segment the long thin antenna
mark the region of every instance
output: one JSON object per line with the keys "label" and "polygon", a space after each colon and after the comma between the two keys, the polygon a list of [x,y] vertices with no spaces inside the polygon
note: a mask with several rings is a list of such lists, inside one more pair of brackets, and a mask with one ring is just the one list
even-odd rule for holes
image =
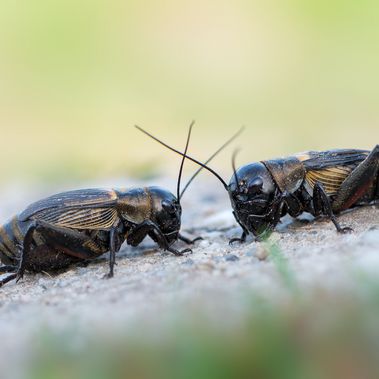
{"label": "long thin antenna", "polygon": [[170,150],[182,156],[184,156],[191,161],[197,164],[213,174],[223,185],[226,190],[228,190],[228,187],[226,183],[219,174],[218,175],[215,171],[199,161],[187,155],[186,155],[170,146],[149,133],[140,127],[136,125],[134,126],[143,133],[145,134]]}
{"label": "long thin antenna", "polygon": [[240,149],[236,149],[233,153],[232,158],[232,162],[233,174],[236,182],[237,188],[237,189],[239,188],[239,184],[237,175],[235,162],[237,154],[238,154],[239,150]]}
{"label": "long thin antenna", "polygon": [[188,148],[192,130],[194,123],[194,121],[192,121],[189,127],[186,143],[183,157],[181,161],[181,163],[178,176],[177,187],[177,199],[179,202],[180,204],[180,196],[181,198],[180,191],[180,187],[183,169],[184,164]]}
{"label": "long thin antenna", "polygon": [[[205,165],[206,165],[212,160],[225,148],[241,134],[244,129],[244,126],[243,126],[228,140],[216,151],[210,156],[204,164]],[[181,192],[180,197],[181,198],[189,186],[192,182],[203,169],[203,167],[200,167],[193,175],[188,181],[185,186]]]}

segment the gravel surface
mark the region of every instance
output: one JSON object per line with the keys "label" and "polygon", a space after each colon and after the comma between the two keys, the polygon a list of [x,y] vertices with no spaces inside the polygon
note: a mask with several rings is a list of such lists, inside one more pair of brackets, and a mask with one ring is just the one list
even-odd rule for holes
{"label": "gravel surface", "polygon": [[[64,330],[74,323],[83,331],[103,330],[112,331],[143,328],[147,324],[152,324],[164,329],[164,325],[189,312],[196,311],[199,307],[219,324],[237,323],[247,305],[243,294],[252,290],[275,302],[285,301],[289,288],[301,287],[305,291],[321,291],[334,292],[359,290],[358,279],[362,273],[379,276],[379,210],[377,206],[362,207],[338,216],[342,225],[353,227],[354,233],[338,235],[332,223],[322,220],[313,221],[309,216],[299,220],[285,218],[268,243],[251,242],[231,247],[227,243],[231,237],[239,236],[240,232],[230,211],[228,197],[210,180],[203,179],[202,184],[196,184],[183,200],[183,234],[190,236],[202,236],[203,240],[194,244],[193,253],[179,258],[161,251],[149,239],[136,248],[124,246],[118,256],[115,277],[109,280],[102,279],[108,268],[106,255],[87,265],[72,267],[65,272],[52,276],[45,274],[28,275],[17,284],[13,282],[0,289],[0,329],[2,333],[2,346],[7,348],[8,354],[0,354],[0,367],[16,362],[33,347],[33,335],[41,329]],[[4,205],[0,215],[2,222],[32,201],[57,190],[16,185],[2,190],[1,197]],[[168,188],[174,188],[173,180],[159,180]],[[110,183],[99,183],[108,187]]]}

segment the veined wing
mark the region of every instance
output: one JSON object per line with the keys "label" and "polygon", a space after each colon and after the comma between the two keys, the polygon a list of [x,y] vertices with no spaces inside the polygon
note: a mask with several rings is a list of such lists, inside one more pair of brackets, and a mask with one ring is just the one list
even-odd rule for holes
{"label": "veined wing", "polygon": [[322,184],[325,190],[328,195],[333,195],[337,193],[343,182],[353,169],[353,167],[349,166],[339,166],[335,167],[331,167],[318,170],[311,170],[307,171],[305,179],[310,188],[313,190],[315,184],[318,182]]}
{"label": "veined wing", "polygon": [[297,154],[295,155],[299,160],[303,162],[305,169],[308,170],[314,169],[317,170],[329,167],[357,165],[367,157],[370,151],[366,150],[348,149],[337,149],[335,150],[331,150],[319,152],[315,151],[311,151]]}
{"label": "veined wing", "polygon": [[78,229],[108,229],[116,222],[118,215],[115,206],[118,198],[117,194],[114,190],[86,189],[60,193],[39,201],[30,205],[19,217],[21,221],[25,221],[29,219],[41,220],[54,225]]}
{"label": "veined wing", "polygon": [[336,194],[343,182],[356,166],[366,158],[370,151],[363,150],[345,149],[341,149],[339,150],[332,150],[320,152],[314,152],[314,151],[297,154],[296,157],[303,163],[306,170],[306,175],[305,179],[309,190],[313,190],[315,183],[318,182],[322,184],[327,194],[332,195]]}

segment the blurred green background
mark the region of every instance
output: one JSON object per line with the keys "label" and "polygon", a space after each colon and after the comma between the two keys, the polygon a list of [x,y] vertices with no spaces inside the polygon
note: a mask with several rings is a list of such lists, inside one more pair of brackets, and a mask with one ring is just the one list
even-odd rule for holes
{"label": "blurred green background", "polygon": [[[188,124],[194,118],[197,122],[190,152],[203,160],[242,124],[248,128],[237,144],[241,147],[240,163],[282,155],[304,150],[343,147],[370,148],[379,141],[379,75],[379,2],[372,0],[350,1],[335,0],[287,1],[184,1],[39,0],[2,0],[0,4],[0,73],[1,181],[14,179],[63,181],[128,175],[137,176],[152,172],[175,172],[177,162],[171,154],[138,133],[132,126],[137,123],[177,146],[183,146]],[[226,174],[230,174],[230,150],[212,165]]]}

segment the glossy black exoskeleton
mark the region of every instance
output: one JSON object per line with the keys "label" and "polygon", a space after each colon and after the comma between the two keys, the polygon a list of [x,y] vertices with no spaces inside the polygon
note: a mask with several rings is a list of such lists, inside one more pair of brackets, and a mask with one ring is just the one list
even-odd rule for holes
{"label": "glossy black exoskeleton", "polygon": [[[166,189],[154,186],[141,188],[121,189],[87,189],[64,192],[33,203],[22,212],[0,227],[0,259],[3,264],[0,268],[0,273],[12,273],[0,281],[0,286],[14,279],[19,279],[23,277],[25,270],[35,272],[58,270],[79,261],[92,259],[110,251],[110,269],[107,277],[112,277],[114,272],[115,257],[124,242],[132,246],[137,246],[149,235],[160,247],[176,255],[181,255],[192,250],[188,249],[180,251],[172,246],[178,239],[190,245],[194,242],[180,234],[182,210],[180,200],[185,190],[200,170],[198,170],[180,193],[180,184],[185,156],[183,156],[179,171],[176,196]],[[185,148],[187,152],[192,127],[191,123]],[[233,137],[209,159],[218,154],[224,146],[231,142]]]}
{"label": "glossy black exoskeleton", "polygon": [[341,227],[337,220],[335,215],[342,211],[358,205],[367,204],[379,199],[379,144],[372,151],[348,149],[332,150],[321,152],[308,152],[297,154],[291,157],[282,158],[249,164],[235,170],[228,187],[229,193],[234,215],[243,230],[242,236],[231,241],[245,241],[247,235],[251,233],[258,238],[268,232],[272,231],[284,215],[288,214],[294,218],[306,211],[314,216],[324,216],[329,218],[334,224],[338,232],[344,233],[353,230],[348,227]]}
{"label": "glossy black exoskeleton", "polygon": [[[331,150],[320,152],[310,151],[283,158],[262,161],[245,165],[236,170],[233,156],[233,175],[228,185],[218,174],[205,164],[185,154],[186,158],[206,169],[219,179],[229,195],[235,218],[243,230],[242,236],[229,242],[244,242],[249,232],[259,239],[272,231],[284,215],[288,214],[293,217],[297,217],[304,212],[308,212],[314,216],[324,216],[329,218],[334,224],[338,232],[344,233],[353,230],[348,227],[340,227],[335,215],[342,211],[358,205],[369,204],[379,199],[379,144],[372,151],[352,149]],[[145,131],[149,136],[169,149],[183,156],[183,153],[166,144]]]}

